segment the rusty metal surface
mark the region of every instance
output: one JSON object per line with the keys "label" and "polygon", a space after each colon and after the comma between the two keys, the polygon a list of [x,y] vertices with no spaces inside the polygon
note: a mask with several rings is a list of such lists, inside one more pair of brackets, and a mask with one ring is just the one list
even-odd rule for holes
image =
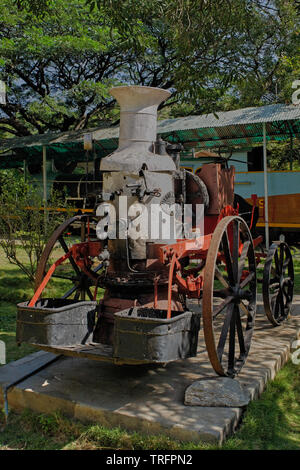
{"label": "rusty metal surface", "polygon": [[[208,355],[214,369],[220,375],[234,376],[242,369],[249,352],[254,325],[256,302],[256,259],[260,260],[264,255],[254,255],[254,247],[262,241],[258,238],[253,242],[250,231],[244,219],[238,216],[238,208],[234,208],[234,168],[222,168],[221,164],[204,164],[198,176],[176,168],[171,156],[166,153],[164,141],[156,141],[157,106],[169,94],[163,90],[135,86],[116,88],[113,93],[121,104],[120,139],[118,149],[102,160],[103,191],[95,195],[95,214],[73,217],[60,226],[52,235],[41,257],[36,274],[36,291],[30,305],[36,302],[52,275],[71,281],[71,287],[61,299],[85,300],[86,294],[92,302],[97,300],[95,323],[93,327],[92,344],[83,349],[75,332],[78,315],[74,310],[74,323],[68,316],[67,300],[65,310],[52,317],[57,327],[60,318],[63,329],[69,328],[69,334],[74,337],[74,343],[67,347],[50,334],[49,340],[43,340],[43,328],[49,326],[43,317],[39,322],[39,304],[32,316],[36,329],[36,343],[46,348],[72,354],[124,363],[167,362],[193,355],[195,341],[198,331],[193,324],[196,317],[189,312],[188,299],[202,300],[204,333]],[[274,247],[265,267],[266,291],[272,283],[271,258],[275,260],[279,278],[283,283],[275,300],[275,312],[269,300],[268,315],[273,322],[286,295],[285,314],[292,300],[291,287],[292,283],[291,258],[286,249],[286,258],[277,255]],[[81,242],[68,246],[64,234],[75,221],[81,225]],[[195,239],[197,204],[205,204],[204,232]],[[187,221],[180,218],[181,213],[186,215],[186,203],[193,207],[188,220],[191,224],[189,238],[184,238]],[[54,262],[46,275],[47,267],[58,244],[65,254]],[[197,130],[189,127],[194,118],[185,119],[183,129],[197,138]],[[211,138],[224,136],[227,130],[218,125],[217,131],[209,130]],[[162,234],[166,216],[170,217],[168,224],[173,225],[173,233]],[[158,313],[155,322],[146,313],[144,319],[133,313],[141,311]],[[289,271],[290,282],[284,287],[286,280],[282,275],[285,268]],[[90,221],[97,225],[93,239],[90,235]],[[148,217],[153,207],[161,210],[159,215]],[[155,334],[149,334],[148,327],[156,322]],[[149,225],[149,218],[152,225],[145,236],[144,228]],[[133,207],[141,212],[129,213],[128,209]],[[113,212],[111,219],[104,214],[109,210]],[[148,219],[142,219],[144,208]],[[101,288],[105,291],[103,296],[98,295]],[[137,229],[134,234],[130,230],[132,226]],[[115,230],[110,228],[116,222]],[[252,211],[250,226],[254,216]],[[86,328],[83,320],[80,325]]]}
{"label": "rusty metal surface", "polygon": [[[244,364],[250,349],[256,311],[256,266],[252,238],[249,229],[244,220],[236,216],[228,216],[220,221],[213,235],[207,256],[204,277],[202,305],[204,337],[209,358],[215,371],[220,375],[234,376],[240,371]],[[226,266],[225,276],[220,270],[220,253]],[[221,283],[222,288],[216,291],[215,278]],[[243,244],[240,239],[240,226],[243,237]],[[221,303],[216,304],[216,300],[221,298]],[[236,345],[240,350],[236,354]],[[248,267],[244,266],[247,259]],[[250,286],[250,291],[245,290]]]}
{"label": "rusty metal surface", "polygon": [[234,180],[235,170],[232,165],[229,169],[221,168],[221,164],[210,163],[203,165],[198,175],[205,184],[208,190],[210,203],[208,208],[205,210],[207,215],[219,214],[226,205],[233,205],[234,197]]}
{"label": "rusty metal surface", "polygon": [[198,336],[200,325],[200,316],[191,312],[172,312],[172,318],[166,319],[164,310],[145,308],[139,308],[135,307],[115,314],[114,345],[114,355],[117,359],[125,364],[127,360],[134,361],[140,361],[152,363],[167,363],[178,359],[182,359],[195,356],[197,352]]}
{"label": "rusty metal surface", "polygon": [[76,344],[83,344],[91,340],[91,338],[95,322],[95,316],[96,302],[88,301],[78,301],[62,299],[42,299],[36,303],[34,307],[29,307],[27,302],[19,303],[17,309],[17,319],[16,340],[18,343],[25,342],[32,344],[40,344],[58,346],[70,346]]}
{"label": "rusty metal surface", "polygon": [[[67,298],[74,293],[78,300],[79,296],[84,300],[86,293],[90,300],[94,300],[90,288],[91,284],[96,284],[98,277],[98,268],[94,269],[90,258],[96,256],[101,250],[101,241],[91,242],[87,241],[89,236],[86,230],[86,222],[94,217],[87,215],[78,215],[66,220],[53,233],[46,245],[38,264],[35,279],[35,289],[37,290],[42,283],[47,272],[49,261],[58,242],[65,253],[69,255],[69,261],[73,271],[73,280],[67,293],[62,297]],[[76,222],[81,222],[81,239],[88,242],[80,244],[75,244],[69,248],[64,238],[64,234]],[[97,251],[95,252],[95,245],[97,245]]]}
{"label": "rusty metal surface", "polygon": [[[70,225],[72,225],[75,221],[79,221],[83,216],[74,216],[63,223],[54,231],[49,240],[43,252],[38,264],[35,279],[35,289],[37,289],[41,283],[46,273],[46,267],[49,256],[54,246],[57,242],[60,237]],[[74,269],[79,271],[76,264],[74,259],[72,263],[74,265]]]}

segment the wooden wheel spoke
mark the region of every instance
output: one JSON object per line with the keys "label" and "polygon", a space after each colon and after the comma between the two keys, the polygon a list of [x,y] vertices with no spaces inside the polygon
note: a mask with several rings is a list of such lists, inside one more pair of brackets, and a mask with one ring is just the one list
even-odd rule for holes
{"label": "wooden wheel spoke", "polygon": [[80,294],[81,294],[80,290],[77,290],[76,294],[75,295],[74,300],[79,300]]}
{"label": "wooden wheel spoke", "polygon": [[242,326],[241,319],[239,312],[237,310],[236,319],[236,326],[238,337],[239,344],[240,348],[240,355],[243,356],[245,355],[246,351],[243,332]]}
{"label": "wooden wheel spoke", "polygon": [[284,248],[282,244],[281,244],[279,248],[280,255],[279,259],[280,271],[281,273],[283,269],[284,257]]}
{"label": "wooden wheel spoke", "polygon": [[242,289],[246,287],[249,283],[255,279],[256,275],[254,272],[250,272],[252,273],[249,273],[245,279],[241,282],[240,287]]}
{"label": "wooden wheel spoke", "polygon": [[78,286],[76,285],[74,286],[61,297],[63,299],[67,299],[69,297],[77,290]]}
{"label": "wooden wheel spoke", "polygon": [[283,263],[282,272],[283,276],[285,272],[287,267],[288,267],[291,262],[291,256],[288,255]]}
{"label": "wooden wheel spoke", "polygon": [[282,291],[280,290],[277,295],[275,303],[274,313],[274,317],[277,318],[281,315],[280,314],[284,313],[284,303],[283,298]]}
{"label": "wooden wheel spoke", "polygon": [[242,251],[239,262],[238,267],[238,282],[239,284],[242,274],[245,263],[246,257],[247,256],[250,245],[250,240],[247,240],[243,245]]}
{"label": "wooden wheel spoke", "polygon": [[220,281],[223,286],[227,288],[229,287],[229,283],[228,282],[224,277],[220,270],[219,270],[217,266],[215,268],[215,277]]}
{"label": "wooden wheel spoke", "polygon": [[[275,326],[282,324],[282,322],[288,318],[290,306],[293,298],[294,278],[294,272],[292,256],[288,245],[284,242],[274,242],[271,246],[268,253],[264,269],[263,282],[263,296],[265,312],[270,322]],[[287,276],[284,278],[286,269],[288,271]]]}
{"label": "wooden wheel spoke", "polygon": [[90,298],[91,301],[93,301],[93,295],[91,291],[90,292],[90,288],[87,287],[86,290],[87,293],[89,298]]}
{"label": "wooden wheel spoke", "polygon": [[103,268],[103,263],[100,263],[96,268],[92,270],[95,274],[96,273],[101,269]]}
{"label": "wooden wheel spoke", "polygon": [[228,308],[224,323],[223,324],[220,335],[217,348],[217,352],[220,362],[222,358],[226,341],[228,334],[229,329],[231,322],[234,306],[233,304],[230,304]]}
{"label": "wooden wheel spoke", "polygon": [[63,279],[71,281],[73,281],[77,280],[77,278],[65,276],[57,274],[53,274],[52,277],[53,278]]}
{"label": "wooden wheel spoke", "polygon": [[238,281],[238,276],[239,266],[238,262],[239,252],[239,238],[240,240],[239,233],[239,227],[240,225],[238,220],[234,220],[233,223],[233,240],[232,255],[233,261],[232,265],[233,269],[233,274],[234,282],[237,283]]}
{"label": "wooden wheel spoke", "polygon": [[274,317],[277,318],[279,317],[281,312],[282,304],[281,299],[282,301],[281,290],[278,294],[276,298],[275,304]]}
{"label": "wooden wheel spoke", "polygon": [[274,309],[274,307],[276,300],[277,299],[279,290],[278,291],[274,293],[271,297],[271,298],[270,302],[273,309]]}
{"label": "wooden wheel spoke", "polygon": [[235,305],[234,307],[230,323],[229,339],[229,343],[228,364],[228,370],[230,374],[234,373],[235,357],[235,344],[236,324],[236,317],[237,313],[236,310],[237,310]]}
{"label": "wooden wheel spoke", "polygon": [[70,250],[69,249],[63,237],[63,235],[61,235],[58,239],[59,242],[65,253],[66,253]]}
{"label": "wooden wheel spoke", "polygon": [[278,284],[279,286],[279,278],[277,277],[273,277],[275,278],[271,278],[269,282],[270,285],[273,285]]}
{"label": "wooden wheel spoke", "polygon": [[282,292],[285,298],[286,298],[287,304],[290,304],[292,300],[292,296],[293,286],[292,280],[289,278],[285,278],[284,281],[282,288]]}
{"label": "wooden wheel spoke", "polygon": [[293,286],[293,282],[291,278],[292,277],[287,277],[283,279],[282,287],[283,286],[284,287],[288,287],[286,288]]}
{"label": "wooden wheel spoke", "polygon": [[233,296],[228,296],[221,304],[217,306],[213,313],[213,319],[215,319],[224,309],[227,306],[232,302],[233,298]]}
{"label": "wooden wheel spoke", "polygon": [[228,274],[229,281],[231,285],[234,285],[234,280],[233,269],[232,258],[230,250],[227,232],[225,229],[222,239],[223,250],[226,262],[226,266]]}
{"label": "wooden wheel spoke", "polygon": [[282,288],[282,292],[286,300],[286,302],[285,306],[288,306],[292,301],[292,297],[289,292],[287,292],[283,289]]}
{"label": "wooden wheel spoke", "polygon": [[280,261],[278,256],[278,252],[276,250],[274,257],[275,263],[276,273],[279,277],[281,274],[281,272]]}
{"label": "wooden wheel spoke", "polygon": [[[68,262],[60,269],[53,273],[52,277],[64,280],[70,282],[70,287],[61,298],[64,299],[70,298],[74,293],[74,300],[83,299],[87,296],[92,301],[93,297],[90,287],[97,282],[98,276],[97,272],[103,267],[103,263],[91,268],[84,272],[77,264],[74,257],[70,252],[69,247],[64,235],[74,223],[81,223],[81,243],[84,243],[90,236],[90,225],[91,217],[86,215],[77,215],[67,220],[55,230],[46,245],[38,264],[35,282],[36,290],[40,286],[48,270],[48,265],[53,262],[51,261],[57,246],[62,249],[65,254],[68,254]],[[86,231],[86,224],[88,228]]]}
{"label": "wooden wheel spoke", "polygon": [[[256,309],[256,273],[254,249],[250,231],[244,220],[237,216],[226,216],[218,224],[213,234],[207,255],[202,296],[202,312],[205,341],[209,358],[214,369],[219,375],[232,376],[238,374],[244,364],[249,351],[253,332]],[[222,284],[223,290],[215,291],[216,279]],[[221,262],[226,264],[227,276],[223,273],[220,267]],[[241,283],[242,275],[246,276]]]}
{"label": "wooden wheel spoke", "polygon": [[240,308],[247,317],[249,316],[249,311],[245,304],[241,301],[239,305]]}
{"label": "wooden wheel spoke", "polygon": [[[80,275],[80,270],[75,261],[72,255],[70,255],[69,260],[73,268],[77,275]],[[58,238],[58,239],[62,247],[66,254],[67,252],[68,254],[69,249],[65,241],[62,236]]]}

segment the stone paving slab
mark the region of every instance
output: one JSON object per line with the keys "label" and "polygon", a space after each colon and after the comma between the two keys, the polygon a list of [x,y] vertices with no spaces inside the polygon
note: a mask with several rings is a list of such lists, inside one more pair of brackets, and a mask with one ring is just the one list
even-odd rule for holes
{"label": "stone paving slab", "polygon": [[[187,387],[197,380],[206,380],[216,376],[209,362],[202,332],[199,336],[198,357],[171,363],[164,367],[158,366],[120,366],[79,358],[61,357],[58,361],[12,388],[8,394],[9,407],[18,410],[29,408],[38,412],[50,413],[59,410],[69,416],[84,421],[97,422],[109,427],[120,426],[129,430],[150,433],[162,433],[176,439],[186,441],[223,442],[235,429],[243,414],[243,408],[184,406],[184,394]],[[261,304],[258,310],[257,319],[250,352],[246,364],[237,379],[253,399],[258,397],[263,391],[268,380],[273,379],[276,373],[289,358],[291,343],[300,336],[300,295],[294,301],[292,318],[283,327],[273,328],[265,318]],[[33,367],[53,356],[50,352],[38,352],[0,368],[0,400],[3,404],[3,387],[26,367]]]}

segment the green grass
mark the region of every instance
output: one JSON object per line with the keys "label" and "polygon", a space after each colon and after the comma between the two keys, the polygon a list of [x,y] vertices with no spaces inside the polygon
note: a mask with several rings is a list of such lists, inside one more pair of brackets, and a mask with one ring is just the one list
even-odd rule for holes
{"label": "green grass", "polygon": [[151,436],[128,432],[119,428],[109,429],[97,424],[84,424],[78,421],[69,419],[60,413],[55,413],[50,415],[40,414],[27,410],[19,414],[10,411],[8,424],[0,434],[0,450],[10,449],[43,450],[55,449],[74,450],[102,450],[106,449],[125,450],[212,450],[220,449],[227,450],[300,450],[300,368],[290,362],[277,374],[275,381],[270,382],[259,400],[254,401],[249,404],[240,428],[233,437],[229,438],[223,446],[177,442],[163,435]]}
{"label": "green grass", "polygon": [[6,259],[2,249],[0,249],[0,340],[4,341],[6,345],[6,362],[10,362],[18,359],[36,350],[36,349],[25,344],[18,347],[16,343],[15,335],[16,325],[16,307],[17,303],[27,300],[32,296],[33,289],[27,277],[22,273],[18,267],[11,264]]}
{"label": "green grass", "polygon": [[274,381],[269,382],[265,390],[260,399],[250,403],[245,414],[241,428],[234,436],[228,440],[223,447],[225,449],[247,449],[252,450],[256,449],[271,450],[300,450],[300,366],[293,364],[289,361],[278,373]]}
{"label": "green grass", "polygon": [[[0,450],[8,449],[45,450],[55,450],[59,449],[70,450],[104,450],[108,449],[123,450],[163,450],[167,449],[174,450],[181,448],[192,448],[189,446],[181,445],[164,436],[144,436],[137,433],[129,433],[119,428],[109,429],[97,424],[87,425],[74,420],[70,420],[58,413],[47,415],[34,413],[28,410],[24,410],[21,414],[11,413],[9,417],[9,423],[5,429],[0,435]],[[192,444],[193,449],[198,447]]]}
{"label": "green grass", "polygon": [[[165,436],[148,436],[137,433],[130,433],[119,428],[111,429],[95,424],[85,424],[67,418],[60,413],[50,415],[34,413],[28,409],[19,414],[10,410],[8,425],[0,433],[0,450],[11,449],[37,450],[64,449],[84,449],[173,450],[216,449],[220,447],[211,445],[176,442]],[[270,382],[259,400],[250,403],[244,416],[240,429],[220,448],[226,450],[257,449],[261,450],[268,449],[300,449],[300,366],[289,363],[279,371],[274,381]],[[32,286],[18,268],[8,263],[1,251],[0,253],[0,339],[5,341],[7,348],[7,362],[15,360],[37,350],[27,345],[17,346],[15,342],[16,310],[16,303],[29,299],[33,293]],[[295,292],[300,294],[300,260],[297,255],[295,262]],[[66,288],[61,284],[56,284],[48,294],[58,294]],[[0,428],[4,421],[4,415],[0,413]]]}

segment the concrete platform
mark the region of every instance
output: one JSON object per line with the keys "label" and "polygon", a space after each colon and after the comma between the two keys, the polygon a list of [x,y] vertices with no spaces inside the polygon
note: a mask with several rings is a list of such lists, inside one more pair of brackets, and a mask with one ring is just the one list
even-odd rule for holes
{"label": "concrete platform", "polygon": [[[151,366],[118,366],[107,363],[92,361],[88,359],[63,357],[45,369],[15,386],[8,393],[9,407],[17,410],[29,408],[38,412],[50,413],[59,409],[68,416],[84,421],[97,422],[109,427],[120,426],[129,430],[150,433],[163,433],[175,439],[187,441],[221,442],[234,431],[243,414],[243,408],[184,406],[183,402],[186,388],[197,380],[210,378],[216,376],[210,364],[206,352],[202,332],[199,337],[199,351],[197,357],[172,363],[165,367]],[[293,308],[292,318],[283,327],[273,328],[265,318],[260,301],[255,330],[247,362],[237,379],[250,394],[252,399],[258,397],[264,389],[268,380],[274,378],[276,373],[289,358],[291,343],[299,337],[300,329],[300,296],[296,296]],[[3,404],[3,390],[6,385],[31,369],[40,366],[46,360],[54,355],[50,353],[39,351],[20,360],[6,365],[0,368],[0,400]]]}

